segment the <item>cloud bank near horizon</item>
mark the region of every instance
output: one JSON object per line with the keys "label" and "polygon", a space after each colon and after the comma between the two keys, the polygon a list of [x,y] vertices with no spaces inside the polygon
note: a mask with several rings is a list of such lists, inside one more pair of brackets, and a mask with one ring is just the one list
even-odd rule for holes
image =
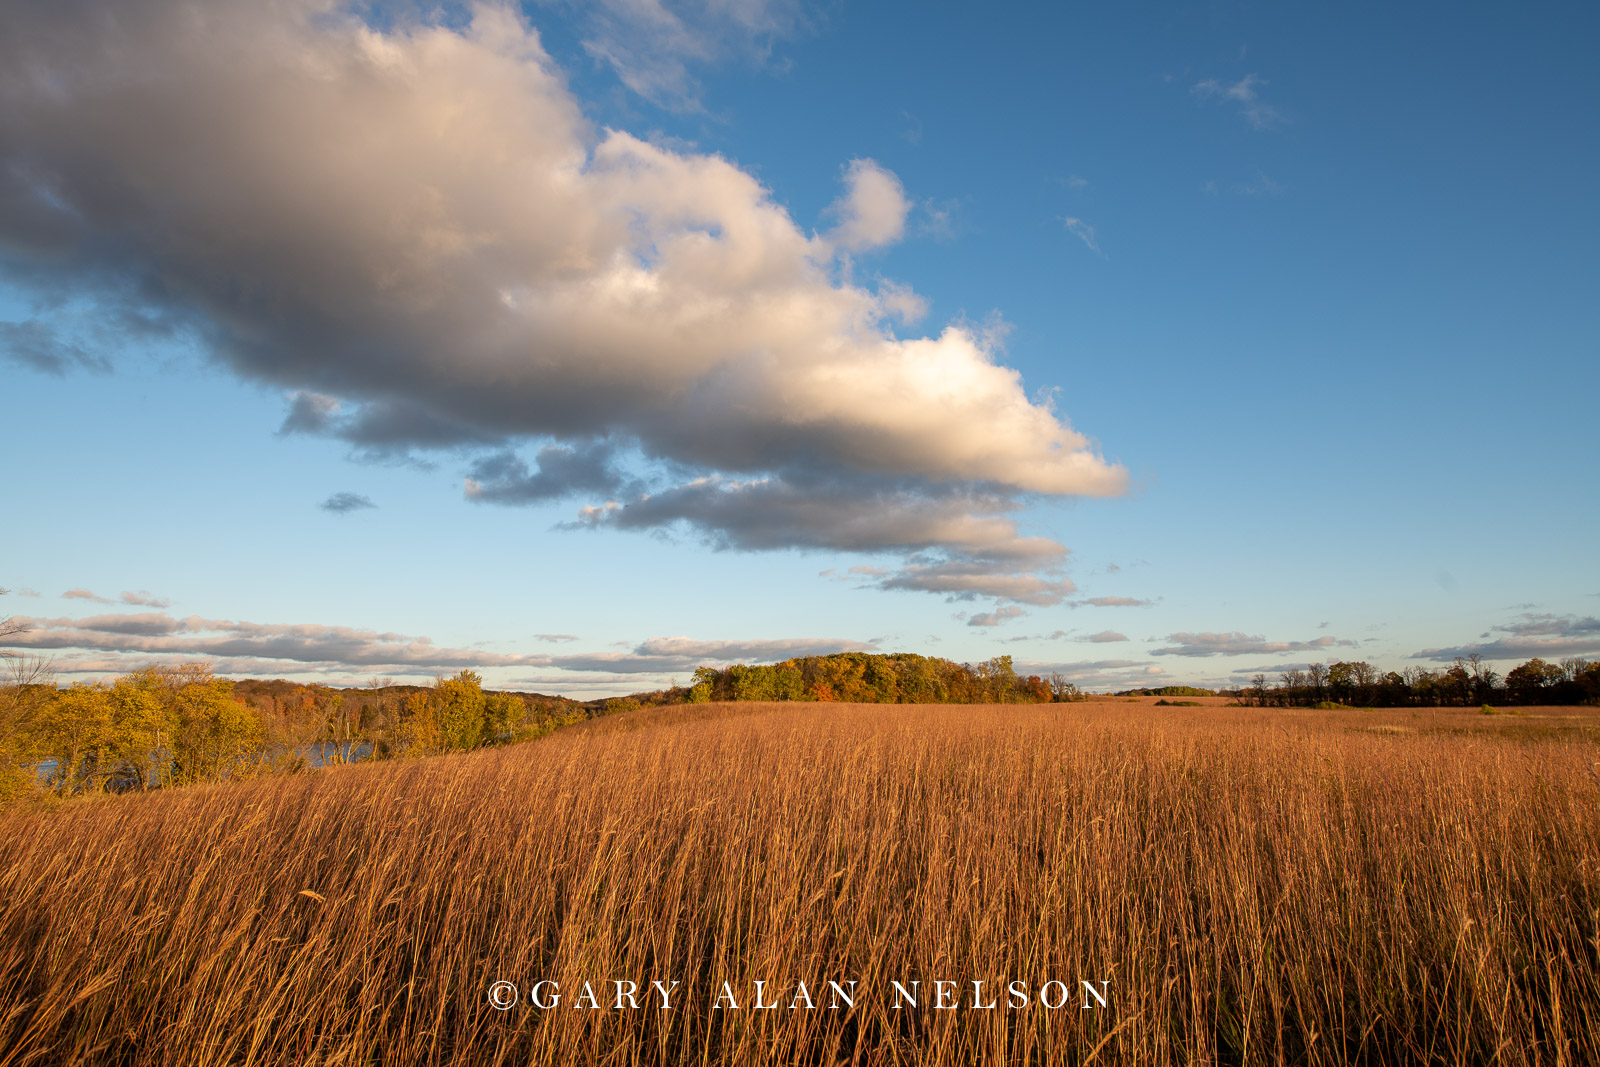
{"label": "cloud bank near horizon", "polygon": [[[324,624],[274,624],[149,612],[68,618],[18,616],[9,621],[22,631],[5,637],[3,648],[39,653],[74,652],[55,666],[65,674],[119,674],[154,660],[176,657],[203,658],[224,674],[373,673],[424,677],[463,669],[534,668],[613,675],[663,675],[686,672],[703,665],[723,666],[737,662],[776,662],[793,657],[851,651],[877,651],[872,643],[840,638],[700,640],[682,636],[651,637],[627,651],[581,652],[568,654],[508,653],[440,646],[427,637]],[[572,635],[537,635],[540,640],[573,641]]]}
{"label": "cloud bank near horizon", "polygon": [[1328,635],[1306,641],[1270,641],[1259,635],[1249,635],[1236,631],[1227,633],[1205,632],[1194,633],[1184,632],[1170,634],[1161,639],[1171,643],[1150,651],[1150,655],[1161,656],[1173,655],[1191,657],[1232,656],[1236,655],[1278,653],[1297,651],[1314,651],[1340,646],[1357,648],[1357,643],[1351,640],[1340,640]]}
{"label": "cloud bank near horizon", "polygon": [[[1515,622],[1495,627],[1483,634],[1481,641],[1455,646],[1420,650],[1410,658],[1452,663],[1455,659],[1476,655],[1488,660],[1524,660],[1537,657],[1552,660],[1600,653],[1600,618],[1525,612]],[[1509,636],[1492,638],[1496,632]]]}
{"label": "cloud bank near horizon", "polygon": [[[349,681],[372,676],[417,681],[468,669],[499,672],[505,681],[490,684],[552,692],[629,692],[668,686],[701,666],[723,667],[736,663],[773,663],[796,657],[845,652],[882,652],[881,642],[845,638],[699,639],[686,636],[655,636],[626,648],[558,654],[506,652],[438,645],[429,637],[326,624],[279,624],[141,612],[68,618],[19,616],[10,620],[23,631],[6,637],[0,647],[16,652],[55,654],[51,669],[68,677],[101,677],[125,673],[153,662],[202,662],[226,677],[297,677]],[[1019,661],[1020,673],[1047,675],[1060,672],[1081,685],[1120,687],[1145,684],[1166,674],[1161,667],[1139,658],[1060,662]],[[536,641],[564,643],[578,640],[571,634],[539,634]],[[1006,618],[1022,612],[999,610]]]}
{"label": "cloud bank near horizon", "polygon": [[[191,339],[244,377],[281,386],[292,396],[283,431],[339,436],[368,458],[402,458],[433,449],[479,454],[465,492],[479,503],[520,504],[589,496],[574,525],[624,529],[686,527],[720,548],[817,548],[903,554],[908,562],[883,587],[1054,604],[1072,591],[1059,574],[1065,547],[1021,534],[1017,513],[1038,497],[1121,494],[1128,477],[1000,361],[996,333],[955,322],[928,336],[897,335],[921,299],[897,282],[868,288],[852,281],[849,258],[900,239],[910,202],[898,177],[867,158],[848,162],[829,230],[806,231],[749,172],[718,156],[668,149],[615,129],[593,129],[530,25],[510,7],[480,4],[463,27],[416,21],[402,8],[379,29],[332,0],[222,1],[199,8],[173,0],[127,0],[111,18],[95,0],[23,0],[0,9],[0,274],[38,299],[40,312],[19,327],[68,347],[84,343],[84,329]],[[774,506],[795,522],[789,532],[764,516]],[[532,466],[515,451],[523,444],[540,448]]]}

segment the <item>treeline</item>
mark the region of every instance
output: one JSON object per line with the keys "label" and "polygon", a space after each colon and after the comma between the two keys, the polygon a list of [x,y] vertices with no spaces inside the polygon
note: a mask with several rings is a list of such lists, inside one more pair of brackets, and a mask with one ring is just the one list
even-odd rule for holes
{"label": "treeline", "polygon": [[1265,706],[1312,706],[1325,703],[1364,707],[1511,705],[1572,705],[1600,702],[1600,665],[1580,658],[1563,659],[1558,665],[1536,657],[1507,672],[1503,678],[1477,655],[1457,659],[1450,667],[1437,670],[1415,667],[1399,672],[1382,672],[1368,662],[1313,663],[1308,668],[1285,671],[1274,681],[1259,673],[1235,695],[1244,702]]}
{"label": "treeline", "polygon": [[480,676],[468,670],[425,687],[374,683],[362,691],[282,682],[234,682],[216,677],[203,665],[153,666],[104,682],[57,686],[37,663],[19,670],[0,691],[0,800],[38,789],[63,797],[241,779],[302,770],[310,765],[437,754],[534,738],[598,714],[598,710],[564,698],[484,690]]}
{"label": "treeline", "polygon": [[1116,692],[1114,695],[1121,697],[1134,696],[1158,696],[1162,697],[1177,696],[1214,696],[1218,695],[1215,690],[1182,685],[1170,685],[1157,688],[1139,688]]}
{"label": "treeline", "polygon": [[1000,656],[973,665],[914,654],[841,653],[794,658],[772,665],[735,665],[721,669],[702,667],[696,670],[692,685],[672,691],[671,699],[689,702],[722,701],[831,701],[861,703],[1042,703],[1081,699],[1078,687],[1059,674],[1043,677],[1017,674],[1011,656]]}
{"label": "treeline", "polygon": [[[483,689],[481,677],[468,670],[451,679],[438,679],[431,685],[397,685],[386,679],[375,679],[362,688],[340,688],[278,680],[246,680],[233,684],[233,696],[259,713],[277,739],[302,744],[347,741],[369,741],[382,754],[398,746],[429,752],[462,750],[483,743],[500,743],[542,735],[555,727],[591,717],[596,711],[591,706],[560,696]],[[456,702],[465,700],[467,711],[456,711]],[[476,693],[482,693],[483,708],[478,709]]]}
{"label": "treeline", "polygon": [[846,653],[793,659],[774,665],[698,669],[690,686],[583,703],[557,696],[485,690],[480,676],[468,669],[428,686],[396,685],[377,679],[364,688],[339,688],[278,680],[234,682],[216,677],[206,665],[152,666],[106,681],[56,685],[43,664],[17,665],[9,684],[0,687],[0,799],[39,789],[63,797],[233,780],[299,771],[315,765],[455,752],[535,738],[562,726],[643,706],[716,700],[797,700],[884,703],[1031,703],[1080,699],[1078,688],[1063,677],[1020,676],[1007,655],[972,665],[919,655]]}

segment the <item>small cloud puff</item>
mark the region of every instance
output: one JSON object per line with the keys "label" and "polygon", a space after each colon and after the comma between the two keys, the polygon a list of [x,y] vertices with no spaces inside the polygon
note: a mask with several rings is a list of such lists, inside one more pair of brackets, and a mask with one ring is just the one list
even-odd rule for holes
{"label": "small cloud puff", "polygon": [[1092,251],[1098,254],[1103,254],[1097,242],[1094,228],[1077,217],[1065,217],[1062,221],[1068,230],[1076,236]]}
{"label": "small cloud puff", "polygon": [[840,221],[829,237],[836,246],[851,251],[862,251],[894,243],[902,237],[910,207],[903,185],[897,176],[870,159],[854,159],[845,167],[844,180],[847,187],[845,194],[831,205],[828,211]]}
{"label": "small cloud puff", "polygon": [[1252,72],[1229,86],[1213,78],[1204,79],[1192,87],[1191,92],[1199,98],[1219,99],[1237,104],[1246,121],[1253,127],[1262,131],[1284,123],[1285,119],[1280,111],[1260,98],[1257,87],[1268,83]]}
{"label": "small cloud puff", "polygon": [[363,495],[347,491],[341,491],[332,495],[318,505],[321,509],[336,515],[344,515],[358,510],[373,509],[377,507],[369,498]]}
{"label": "small cloud puff", "polygon": [[967,619],[967,625],[973,627],[993,627],[1010,620],[1025,615],[1025,611],[1019,607],[1012,605],[997,608],[993,611],[974,614]]}

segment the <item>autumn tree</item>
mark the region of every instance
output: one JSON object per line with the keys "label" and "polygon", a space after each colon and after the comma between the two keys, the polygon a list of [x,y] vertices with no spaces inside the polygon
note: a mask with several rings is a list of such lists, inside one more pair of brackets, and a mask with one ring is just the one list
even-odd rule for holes
{"label": "autumn tree", "polygon": [[50,768],[47,779],[52,789],[63,796],[98,790],[117,778],[143,791],[162,776],[166,740],[174,718],[156,691],[138,676],[127,676],[110,683],[77,683],[54,692],[33,717],[28,727],[33,754]]}
{"label": "autumn tree", "polygon": [[4,678],[0,682],[0,802],[15,796],[31,786],[36,779],[33,768],[39,759],[33,734],[34,720],[54,696],[56,689],[48,662],[39,657],[10,657],[5,662]]}
{"label": "autumn tree", "polygon": [[403,702],[400,723],[396,732],[397,739],[411,755],[425,755],[441,751],[440,737],[436,718],[433,712],[428,692],[410,693]]}
{"label": "autumn tree", "polygon": [[371,692],[373,700],[371,716],[363,713],[357,724],[357,731],[364,732],[390,720],[390,701],[388,691],[394,684],[393,679],[386,677],[371,677],[367,683],[367,688]]}
{"label": "autumn tree", "polygon": [[513,694],[504,692],[486,693],[484,708],[484,734],[486,739],[492,741],[510,740],[517,736],[526,713],[526,708],[522,700]]}
{"label": "autumn tree", "polygon": [[1509,671],[1505,680],[1513,699],[1520,703],[1540,703],[1545,690],[1559,684],[1565,680],[1566,674],[1561,667],[1536,657]]}
{"label": "autumn tree", "polygon": [[1068,679],[1064,673],[1054,672],[1049,677],[1048,684],[1052,702],[1068,702],[1081,699],[1082,695],[1077,685]]}
{"label": "autumn tree", "polygon": [[151,774],[165,783],[179,784],[230,779],[250,773],[259,763],[266,728],[258,712],[233,696],[234,683],[215,677],[210,667],[200,663],[174,666],[153,666],[118,679],[110,690],[121,711],[120,757],[144,789]]}
{"label": "autumn tree", "polygon": [[258,764],[263,725],[258,714],[232,696],[232,682],[212,677],[207,669],[178,676],[169,691],[171,711],[171,781],[176,784],[204,781],[218,781],[245,776]]}
{"label": "autumn tree", "polygon": [[111,702],[105,686],[91,683],[76,683],[57,692],[30,724],[31,749],[48,767],[46,782],[60,796],[71,796],[90,787],[104,772],[100,754],[113,733]]}
{"label": "autumn tree", "polygon": [[482,688],[481,677],[473,671],[464,669],[454,678],[437,682],[434,692],[441,744],[446,750],[463,751],[476,747],[484,737],[486,699]]}
{"label": "autumn tree", "polygon": [[483,690],[481,676],[465,668],[454,678],[438,678],[430,692],[414,694],[406,700],[398,737],[412,754],[426,754],[468,750],[476,747],[486,739],[488,700]]}

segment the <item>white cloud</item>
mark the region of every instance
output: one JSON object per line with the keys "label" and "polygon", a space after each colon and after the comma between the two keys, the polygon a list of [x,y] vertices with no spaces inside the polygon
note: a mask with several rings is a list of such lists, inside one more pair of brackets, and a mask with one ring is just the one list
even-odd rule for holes
{"label": "white cloud", "polygon": [[[1014,665],[1019,674],[1046,676],[1059,673],[1079,686],[1089,689],[1106,689],[1133,688],[1147,684],[1153,665],[1147,660],[1122,659],[1058,662],[1019,661]],[[1160,673],[1161,669],[1157,666],[1154,673]]]}
{"label": "white cloud", "polygon": [[902,136],[906,141],[914,146],[920,144],[923,134],[923,124],[919,118],[907,111],[901,110],[901,116],[908,124]]}
{"label": "white cloud", "polygon": [[1044,606],[1058,604],[1074,590],[1073,582],[1063,577],[1050,578],[1026,571],[1026,562],[1012,561],[1009,565],[997,560],[958,561],[930,564],[913,563],[879,583],[881,588],[922,591],[943,594],[950,600],[967,600],[986,597]]}
{"label": "white cloud", "polygon": [[[533,31],[512,8],[482,5],[461,29],[400,19],[379,29],[328,0],[217,0],[199,9],[178,0],[128,0],[110,20],[96,0],[0,6],[0,113],[0,272],[39,291],[80,297],[111,316],[158,315],[183,327],[238,373],[294,391],[284,431],[336,434],[373,459],[424,449],[494,449],[473,471],[476,500],[512,504],[603,492],[579,523],[625,525],[621,511],[653,512],[659,525],[684,521],[731,548],[905,549],[932,554],[902,587],[993,594],[962,571],[983,563],[1033,599],[1069,588],[1014,563],[1029,543],[1009,517],[1029,495],[1115,495],[1127,477],[999,361],[998,335],[957,323],[924,337],[897,339],[887,324],[923,310],[908,288],[889,282],[872,291],[849,282],[840,255],[898,239],[908,206],[898,179],[867,159],[849,164],[835,232],[823,237],[804,231],[751,175],[724,159],[650,144],[621,130],[593,130]],[[720,3],[717,16],[764,33],[782,21],[771,5]],[[777,497],[810,518],[790,537],[749,510]],[[644,509],[616,459],[655,473]],[[610,5],[648,24],[661,4]],[[513,451],[526,443],[545,447],[536,471]],[[891,504],[884,516],[856,516],[863,500]]]}
{"label": "white cloud", "polygon": [[656,0],[576,0],[571,5],[583,24],[582,48],[596,60],[610,66],[627,88],[660,106],[679,111],[700,111],[700,86],[692,68],[733,58],[765,63],[776,40],[798,35],[806,26],[802,5],[796,0],[704,0],[677,4]]}
{"label": "white cloud", "polygon": [[163,609],[172,605],[170,599],[158,596],[146,590],[124,591],[119,598],[124,605],[141,606]]}
{"label": "white cloud", "polygon": [[1268,641],[1260,635],[1247,635],[1241,632],[1222,633],[1204,632],[1197,633],[1181,632],[1168,635],[1164,638],[1171,645],[1152,650],[1150,655],[1176,655],[1190,657],[1206,657],[1218,655],[1262,654],[1324,649],[1335,645],[1356,646],[1354,641],[1338,641],[1329,635],[1308,641]]}
{"label": "white cloud", "polygon": [[1285,120],[1281,112],[1261,99],[1257,87],[1268,83],[1254,73],[1246,75],[1237,82],[1229,85],[1212,78],[1203,80],[1192,87],[1192,94],[1202,98],[1220,99],[1238,105],[1241,113],[1249,124],[1256,129],[1267,129],[1282,124]]}
{"label": "white cloud", "polygon": [[1098,254],[1102,251],[1097,243],[1094,228],[1076,217],[1065,217],[1062,221],[1068,230],[1076,236],[1092,251]]}
{"label": "white cloud", "polygon": [[[773,662],[797,656],[875,650],[871,643],[839,638],[797,638],[742,640],[702,640],[679,636],[652,638],[624,651],[561,654],[492,652],[480,649],[441,647],[426,637],[323,624],[269,624],[150,612],[70,618],[16,618],[27,631],[6,637],[7,648],[98,653],[65,657],[61,669],[70,672],[116,673],[131,670],[153,659],[198,658],[231,665],[227,673],[288,674],[311,670],[344,673],[379,670],[395,674],[426,674],[470,668],[551,668],[565,671],[631,674],[687,671],[701,665],[740,662]],[[562,642],[576,640],[570,635],[537,635],[539,640]]]}
{"label": "white cloud", "polygon": [[1583,617],[1545,613],[1524,612],[1518,617],[1519,621],[1502,626],[1494,627],[1495,630],[1519,636],[1590,637],[1600,637],[1600,620],[1593,616]]}
{"label": "white cloud", "polygon": [[878,299],[885,311],[899,319],[904,326],[912,326],[927,314],[929,306],[927,300],[916,293],[907,285],[885,279],[878,284]]}
{"label": "white cloud", "polygon": [[962,205],[960,200],[947,198],[929,198],[920,203],[919,221],[915,228],[917,233],[937,240],[946,241],[953,239],[958,231],[958,216]]}
{"label": "white cloud", "polygon": [[973,627],[993,627],[1010,620],[1028,614],[1022,609],[1015,606],[1002,606],[992,611],[974,614],[967,619],[967,625]]}
{"label": "white cloud", "polygon": [[898,242],[904,233],[905,222],[911,206],[900,180],[892,173],[870,159],[855,159],[848,164],[843,173],[847,191],[829,207],[829,212],[840,220],[828,237],[836,246],[851,251],[862,251]]}
{"label": "white cloud", "polygon": [[1233,190],[1241,195],[1252,196],[1275,196],[1280,194],[1283,190],[1281,185],[1263,173],[1258,172],[1256,177],[1246,182],[1236,185]]}
{"label": "white cloud", "polygon": [[1554,660],[1559,658],[1600,653],[1600,618],[1525,612],[1514,622],[1492,629],[1512,636],[1455,647],[1423,649],[1411,658],[1448,662],[1475,654],[1490,660],[1523,660],[1536,657]]}

